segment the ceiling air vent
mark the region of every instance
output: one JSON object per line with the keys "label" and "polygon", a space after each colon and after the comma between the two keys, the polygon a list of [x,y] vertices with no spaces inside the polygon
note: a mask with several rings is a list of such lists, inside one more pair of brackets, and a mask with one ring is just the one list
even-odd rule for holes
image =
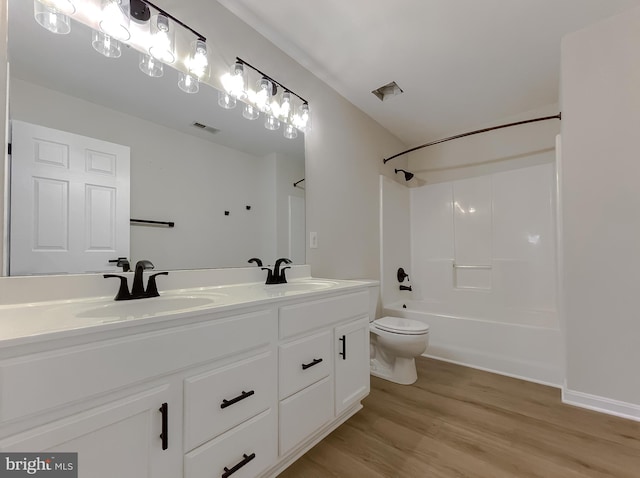
{"label": "ceiling air vent", "polygon": [[204,124],[197,122],[195,122],[191,125],[197,128],[208,132],[212,134],[217,134],[220,130]]}
{"label": "ceiling air vent", "polygon": [[395,81],[387,84],[377,89],[372,91],[375,96],[382,101],[387,100],[392,97],[403,93],[403,90],[399,87]]}

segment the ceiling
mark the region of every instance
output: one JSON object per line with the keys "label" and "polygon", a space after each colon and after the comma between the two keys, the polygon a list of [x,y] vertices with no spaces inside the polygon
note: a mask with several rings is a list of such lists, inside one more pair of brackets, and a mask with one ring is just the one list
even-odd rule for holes
{"label": "ceiling", "polygon": [[[640,0],[395,0],[384,2],[377,0],[324,0],[314,3],[298,0],[218,0],[226,7],[409,146],[415,145],[491,124],[511,116],[558,102],[561,38],[566,34],[640,4]],[[405,92],[382,102],[370,92],[394,80]]]}

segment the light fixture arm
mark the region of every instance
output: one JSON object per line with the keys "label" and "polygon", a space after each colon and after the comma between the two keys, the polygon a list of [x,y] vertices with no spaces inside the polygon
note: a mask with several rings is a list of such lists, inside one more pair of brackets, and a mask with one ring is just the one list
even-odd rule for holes
{"label": "light fixture arm", "polygon": [[301,100],[304,104],[308,104],[308,101],[290,89],[255,67],[244,60],[236,56],[236,62],[245,65],[260,74],[264,78],[279,86],[284,90],[292,94]]}
{"label": "light fixture arm", "polygon": [[151,2],[147,0],[140,0],[144,3],[156,10],[163,15],[169,18],[176,23],[180,25],[191,32],[200,40],[206,42],[206,38],[201,34],[175,17],[161,8]]}

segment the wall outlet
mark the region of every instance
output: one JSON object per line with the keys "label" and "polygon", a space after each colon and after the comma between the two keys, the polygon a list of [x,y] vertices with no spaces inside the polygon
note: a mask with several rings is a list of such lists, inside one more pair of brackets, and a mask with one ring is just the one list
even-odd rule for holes
{"label": "wall outlet", "polygon": [[317,232],[310,232],[309,241],[309,246],[311,249],[315,249],[318,248],[318,236]]}

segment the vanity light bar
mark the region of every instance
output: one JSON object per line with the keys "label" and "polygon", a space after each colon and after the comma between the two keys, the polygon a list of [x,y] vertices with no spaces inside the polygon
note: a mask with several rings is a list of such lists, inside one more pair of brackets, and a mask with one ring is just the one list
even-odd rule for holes
{"label": "vanity light bar", "polygon": [[292,94],[301,100],[304,104],[308,104],[308,101],[281,83],[274,79],[268,75],[239,57],[236,57],[236,61],[241,64],[245,65],[261,75],[264,78],[279,86],[284,90]]}

